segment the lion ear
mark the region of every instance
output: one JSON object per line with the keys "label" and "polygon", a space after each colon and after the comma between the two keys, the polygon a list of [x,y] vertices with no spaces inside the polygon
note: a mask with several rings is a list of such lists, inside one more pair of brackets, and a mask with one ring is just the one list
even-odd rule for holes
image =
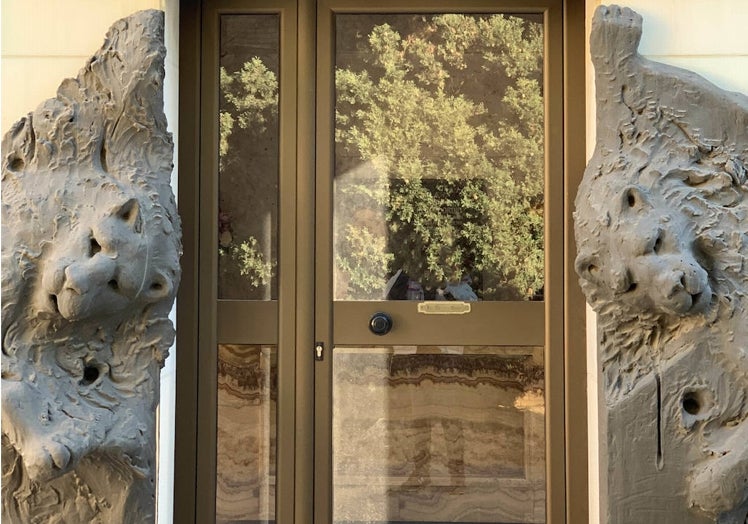
{"label": "lion ear", "polygon": [[113,213],[115,216],[126,224],[134,231],[137,233],[142,233],[142,219],[139,201],[135,198],[130,198],[122,204],[116,207]]}
{"label": "lion ear", "polygon": [[651,204],[649,200],[647,192],[641,187],[632,185],[628,187],[622,192],[620,204],[622,213],[626,213],[632,211],[636,212],[642,209],[646,209],[651,208]]}

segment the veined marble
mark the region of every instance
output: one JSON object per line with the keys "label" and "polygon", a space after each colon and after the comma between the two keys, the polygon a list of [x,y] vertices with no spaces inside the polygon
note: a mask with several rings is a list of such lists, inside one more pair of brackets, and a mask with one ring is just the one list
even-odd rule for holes
{"label": "veined marble", "polygon": [[275,517],[276,413],[277,383],[276,348],[261,346],[219,345],[218,358],[218,400],[216,518],[217,524],[272,521]]}
{"label": "veined marble", "polygon": [[461,348],[419,347],[415,348],[335,348],[333,367],[333,430],[334,520],[338,522],[410,521],[415,522],[545,522],[545,508],[543,368],[542,348]]}

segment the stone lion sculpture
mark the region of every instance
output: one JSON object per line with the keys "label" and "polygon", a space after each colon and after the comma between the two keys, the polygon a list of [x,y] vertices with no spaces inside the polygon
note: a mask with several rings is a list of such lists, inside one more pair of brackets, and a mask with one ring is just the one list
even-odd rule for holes
{"label": "stone lion sculpture", "polygon": [[3,519],[12,522],[145,522],[154,520],[156,419],[160,370],[175,336],[169,317],[179,280],[180,224],[170,184],[173,147],[163,111],[163,12],[145,10],[114,23],[100,49],[74,79],[64,80],[56,95],[13,125],[2,141],[2,468]]}
{"label": "stone lion sculpture", "polygon": [[693,73],[650,61],[637,54],[643,19],[630,9],[600,6],[593,19],[591,46],[597,89],[597,143],[576,199],[575,229],[578,251],[576,270],[587,299],[598,314],[600,359],[605,382],[607,439],[603,436],[608,514],[606,522],[616,524],[668,522],[746,524],[748,513],[748,293],[748,97],[723,91]]}

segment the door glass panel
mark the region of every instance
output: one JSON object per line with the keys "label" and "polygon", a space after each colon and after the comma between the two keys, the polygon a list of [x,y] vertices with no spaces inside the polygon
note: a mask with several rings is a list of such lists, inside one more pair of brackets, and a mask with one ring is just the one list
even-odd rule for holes
{"label": "door glass panel", "polygon": [[217,524],[260,522],[272,521],[275,517],[276,419],[277,383],[277,350],[275,346],[235,345],[218,345],[218,402],[216,504],[216,520]]}
{"label": "door glass panel", "polygon": [[431,522],[545,523],[545,428],[543,347],[394,346],[390,347],[336,347],[333,352],[333,516],[336,523]]}
{"label": "door glass panel", "polygon": [[279,15],[221,15],[220,41],[219,122],[219,178],[218,255],[218,297],[222,299],[272,300],[277,298],[277,243],[279,156],[278,149],[279,127],[278,113],[279,65]]}
{"label": "door glass panel", "polygon": [[340,14],[335,17],[335,73],[334,284],[336,300],[542,300],[544,289],[544,163],[543,27],[541,15],[389,14]]}

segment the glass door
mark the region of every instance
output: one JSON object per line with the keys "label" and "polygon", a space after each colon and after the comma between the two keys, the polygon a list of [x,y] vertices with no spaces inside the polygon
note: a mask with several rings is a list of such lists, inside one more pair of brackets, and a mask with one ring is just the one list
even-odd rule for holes
{"label": "glass door", "polygon": [[406,523],[557,523],[565,520],[563,262],[564,238],[561,2],[434,1],[277,0],[222,0],[202,3],[200,125],[198,334],[195,459],[195,522],[240,523]]}
{"label": "glass door", "polygon": [[295,1],[266,0],[242,2],[223,0],[203,4],[203,54],[200,199],[201,223],[200,282],[201,318],[200,328],[201,402],[198,430],[198,522],[235,523],[273,522],[293,519],[293,497],[295,345],[293,324],[295,316],[296,130],[296,56],[297,10]]}
{"label": "glass door", "polygon": [[552,338],[563,325],[549,312],[562,306],[562,253],[557,247],[563,239],[562,144],[549,130],[560,126],[561,69],[551,65],[560,48],[559,15],[553,7],[503,9],[494,3],[366,3],[332,0],[318,5],[317,111],[316,310],[317,361],[315,375],[315,522],[356,523],[444,522],[545,523],[556,502],[549,495],[551,457],[563,441],[563,428],[549,412],[548,397],[562,379],[549,364],[563,351],[562,340]]}

